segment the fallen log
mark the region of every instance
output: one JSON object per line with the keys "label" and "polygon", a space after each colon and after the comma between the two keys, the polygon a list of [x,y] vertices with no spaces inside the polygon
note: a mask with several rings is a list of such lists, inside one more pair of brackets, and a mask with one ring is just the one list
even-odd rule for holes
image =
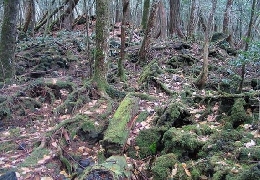
{"label": "fallen log", "polygon": [[102,179],[110,179],[117,180],[126,179],[130,179],[131,173],[130,169],[128,168],[126,160],[124,156],[110,156],[106,161],[101,164],[97,164],[89,168],[85,169],[83,173],[79,178],[81,180],[85,179],[83,180]]}
{"label": "fallen log", "polygon": [[122,154],[123,151],[131,128],[133,125],[134,118],[137,113],[138,109],[138,106],[139,98],[135,97],[130,94],[128,94],[123,100],[120,104],[113,117],[109,122],[108,128],[105,133],[104,136],[103,140],[101,142],[102,145],[105,150],[105,156],[108,156]]}

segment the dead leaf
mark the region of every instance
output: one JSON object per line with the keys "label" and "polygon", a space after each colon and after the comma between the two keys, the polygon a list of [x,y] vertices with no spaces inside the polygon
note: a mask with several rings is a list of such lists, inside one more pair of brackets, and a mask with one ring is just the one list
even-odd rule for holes
{"label": "dead leaf", "polygon": [[173,168],[171,174],[171,178],[173,178],[177,173],[178,167],[177,169],[178,165],[177,163],[173,166],[176,168]]}
{"label": "dead leaf", "polygon": [[187,168],[187,167],[186,163],[182,163],[182,167],[183,167],[187,176],[191,177],[191,173],[190,172]]}

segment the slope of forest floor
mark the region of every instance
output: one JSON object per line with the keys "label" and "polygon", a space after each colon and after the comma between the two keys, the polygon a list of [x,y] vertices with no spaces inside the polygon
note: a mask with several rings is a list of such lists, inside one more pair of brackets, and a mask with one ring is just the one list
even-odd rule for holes
{"label": "slope of forest floor", "polygon": [[[92,57],[87,58],[85,34],[79,31],[73,32],[60,31],[46,37],[25,38],[19,41],[16,54],[16,81],[9,85],[1,84],[0,95],[0,174],[4,174],[9,171],[15,171],[18,179],[75,179],[84,169],[101,163],[107,158],[106,149],[99,143],[102,139],[111,119],[123,100],[125,94],[129,93],[138,98],[138,110],[132,121],[131,128],[126,142],[119,155],[123,155],[127,161],[129,174],[125,173],[125,178],[140,179],[260,179],[260,167],[259,101],[259,90],[251,85],[252,80],[259,78],[259,63],[248,64],[245,85],[243,93],[236,93],[240,78],[240,69],[231,63],[236,57],[212,42],[209,56],[210,62],[208,83],[204,90],[198,90],[193,83],[201,71],[203,54],[201,42],[183,42],[175,40],[161,41],[154,40],[148,56],[148,63],[143,67],[137,64],[136,59],[140,43],[129,44],[126,50],[127,54],[124,64],[127,78],[127,82],[120,82],[117,73],[118,46],[119,42],[115,37],[111,37],[111,47],[109,62],[108,82],[117,91],[112,98],[106,98],[88,84],[93,64]],[[90,38],[91,48],[95,41]]]}

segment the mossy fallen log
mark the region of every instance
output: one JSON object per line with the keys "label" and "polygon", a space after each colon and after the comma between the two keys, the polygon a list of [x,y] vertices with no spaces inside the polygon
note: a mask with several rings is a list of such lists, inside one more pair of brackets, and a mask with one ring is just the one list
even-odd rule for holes
{"label": "mossy fallen log", "polygon": [[104,134],[104,138],[101,142],[105,150],[105,155],[108,156],[117,154],[121,154],[124,149],[125,144],[127,140],[131,126],[135,123],[132,123],[133,119],[137,113],[138,107],[139,98],[132,96],[129,93],[123,100],[120,104],[113,117],[109,122],[108,128]]}
{"label": "mossy fallen log", "polygon": [[130,169],[128,168],[126,160],[124,156],[110,156],[106,161],[101,164],[98,164],[90,167],[84,170],[83,174],[79,177],[80,180],[84,180],[101,179],[111,179],[115,180],[124,179],[130,179],[131,173]]}

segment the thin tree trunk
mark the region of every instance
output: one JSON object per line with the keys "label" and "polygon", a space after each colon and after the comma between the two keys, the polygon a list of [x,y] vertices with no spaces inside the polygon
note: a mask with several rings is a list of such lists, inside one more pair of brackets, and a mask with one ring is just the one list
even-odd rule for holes
{"label": "thin tree trunk", "polygon": [[145,63],[146,61],[147,52],[148,52],[150,48],[150,44],[152,36],[152,32],[154,28],[155,24],[156,17],[156,13],[157,7],[159,3],[159,0],[154,0],[151,7],[150,12],[149,18],[148,20],[147,27],[145,31],[145,35],[143,40],[142,43],[141,47],[139,51],[139,63]]}
{"label": "thin tree trunk", "polygon": [[23,28],[23,32],[25,32],[26,33],[29,27],[30,31],[34,31],[35,17],[35,7],[34,0],[26,0],[26,9],[25,20]]}
{"label": "thin tree trunk", "polygon": [[148,17],[149,17],[149,10],[150,4],[150,0],[144,0],[143,10],[142,21],[141,23],[143,31],[144,30],[146,30]]}
{"label": "thin tree trunk", "polygon": [[125,32],[127,23],[126,22],[127,14],[129,7],[129,0],[122,0],[123,13],[121,29],[121,42],[120,57],[118,61],[118,74],[117,74],[121,81],[125,81],[126,77],[125,76],[124,70],[123,63],[125,56],[125,42],[126,44]]}
{"label": "thin tree trunk", "polygon": [[108,48],[109,28],[109,10],[108,12],[109,6],[109,0],[97,0],[96,3],[96,13],[97,17],[96,22],[96,50],[95,54],[94,73],[93,80],[97,85],[100,91],[106,91],[107,81],[106,77],[107,73],[107,66]]}
{"label": "thin tree trunk", "polygon": [[201,72],[198,78],[195,83],[196,85],[199,89],[204,88],[205,85],[208,79],[208,58],[209,38],[210,40],[213,25],[213,21],[216,8],[217,0],[212,0],[212,8],[209,16],[207,25],[205,31],[204,49],[203,56],[203,67]]}
{"label": "thin tree trunk", "polygon": [[192,0],[191,10],[189,23],[188,26],[188,37],[194,38],[195,32],[196,22],[196,18],[198,14],[198,6],[197,8],[198,3],[197,0]]}
{"label": "thin tree trunk", "polygon": [[63,22],[64,24],[64,20],[67,18],[71,18],[71,17],[73,13],[73,11],[76,5],[78,4],[79,0],[69,0],[68,6],[64,13],[62,13],[60,17],[50,25],[50,29],[54,29],[54,27],[56,24],[58,28]]}
{"label": "thin tree trunk", "polygon": [[230,15],[231,9],[233,2],[233,0],[227,0],[226,9],[224,13],[223,26],[223,33],[228,34],[229,34],[229,27]]}
{"label": "thin tree trunk", "polygon": [[17,0],[10,0],[8,1],[4,1],[4,15],[1,32],[0,47],[0,81],[4,82],[8,79],[13,77],[15,73],[14,72],[14,64],[13,66],[14,59],[14,55],[16,46],[17,28],[17,23],[18,7],[19,1]]}
{"label": "thin tree trunk", "polygon": [[[252,7],[251,12],[249,25],[247,35],[247,40],[245,46],[245,51],[248,51],[249,47],[249,42],[250,42],[252,38],[252,34],[253,20],[255,12],[256,4],[256,0],[253,0],[252,5]],[[243,86],[244,82],[245,75],[246,63],[245,61],[242,65],[241,76],[241,81],[239,87],[239,91],[241,94]]]}

